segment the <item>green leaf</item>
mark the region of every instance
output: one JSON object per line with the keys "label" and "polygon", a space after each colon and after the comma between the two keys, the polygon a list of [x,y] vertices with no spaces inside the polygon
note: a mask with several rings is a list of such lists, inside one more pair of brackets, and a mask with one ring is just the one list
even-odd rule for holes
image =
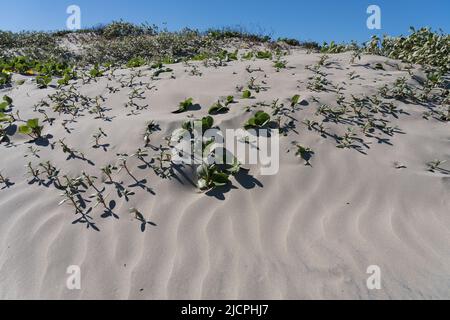
{"label": "green leaf", "polygon": [[0,113],[0,122],[12,122],[12,120],[11,116],[5,114],[1,112]]}
{"label": "green leaf", "polygon": [[291,106],[293,107],[298,104],[300,99],[300,95],[294,95],[291,99]]}
{"label": "green leaf", "polygon": [[31,119],[27,121],[27,126],[32,129],[36,129],[39,128],[39,119],[35,118],[37,119]]}
{"label": "green leaf", "polygon": [[255,115],[255,116],[251,118],[245,123],[244,127],[245,129],[256,128],[261,128],[265,126],[269,123],[270,119],[270,116],[266,113],[262,111],[258,111]]}
{"label": "green leaf", "polygon": [[5,112],[9,105],[7,102],[3,102],[1,103],[0,104],[0,111]]}
{"label": "green leaf", "polygon": [[4,95],[3,98],[3,100],[7,103],[9,104],[7,105],[11,105],[13,102],[12,98],[8,97],[10,96]]}
{"label": "green leaf", "polygon": [[266,113],[262,111],[258,111],[255,116],[256,122],[257,125],[262,127],[263,126],[267,124],[270,120],[270,116]]}
{"label": "green leaf", "polygon": [[187,111],[189,107],[193,106],[193,98],[189,98],[179,104],[179,109],[171,113],[177,114],[180,113]]}
{"label": "green leaf", "polygon": [[234,103],[234,97],[232,96],[228,96],[226,100],[225,105],[227,106],[232,103]]}
{"label": "green leaf", "polygon": [[22,125],[20,126],[19,127],[18,132],[22,134],[29,135],[32,133],[32,129],[28,126],[26,125]]}
{"label": "green leaf", "polygon": [[243,92],[242,98],[244,99],[248,99],[251,98],[252,95],[250,90],[246,90],[244,91]]}
{"label": "green leaf", "polygon": [[210,116],[207,116],[202,119],[202,129],[205,131],[211,129],[214,123],[214,119]]}
{"label": "green leaf", "polygon": [[209,110],[208,113],[211,114],[217,114],[222,112],[226,112],[230,109],[228,107],[221,104],[219,100],[218,102],[213,105]]}
{"label": "green leaf", "polygon": [[229,175],[225,173],[221,172],[217,172],[212,175],[212,179],[213,183],[216,187],[224,186],[228,184],[229,182]]}

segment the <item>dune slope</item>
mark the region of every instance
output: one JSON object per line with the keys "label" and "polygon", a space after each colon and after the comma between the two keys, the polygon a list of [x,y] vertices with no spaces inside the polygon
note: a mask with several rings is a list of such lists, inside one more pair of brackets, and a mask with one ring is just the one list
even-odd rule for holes
{"label": "dune slope", "polygon": [[[410,86],[418,91],[419,83],[410,77],[400,62],[376,56],[363,56],[361,61],[350,63],[351,53],[331,55],[319,69],[329,82],[315,92],[311,86],[315,72],[304,67],[317,65],[322,56],[298,50],[286,56],[287,68],[276,69],[270,60],[232,61],[225,66],[206,66],[200,62],[170,64],[172,70],[153,79],[150,68],[121,69],[85,83],[81,80],[74,82],[72,91],[93,99],[84,106],[79,99],[80,116],[71,121],[72,115],[51,111],[56,102],[48,95],[63,94],[58,88],[38,89],[32,79],[19,76],[25,83],[1,91],[13,99],[13,112],[19,110],[21,119],[37,118],[44,120],[44,112],[55,119],[52,126],[44,122],[44,133],[49,140],[31,144],[27,136],[15,134],[10,145],[1,145],[0,170],[14,184],[0,191],[0,298],[65,299],[381,299],[449,298],[450,248],[450,179],[448,163],[431,172],[427,166],[429,161],[450,159],[450,123],[422,117],[428,106],[384,98],[385,103],[392,102],[396,108],[374,114],[388,128],[365,135],[350,107],[343,119],[325,121],[322,135],[314,124],[309,130],[305,120],[322,122],[321,106],[338,107],[337,100],[340,93],[349,104],[353,97],[375,96],[384,85],[391,89],[398,78],[406,77]],[[163,179],[136,157],[130,157],[127,163],[139,185],[123,170],[112,175],[132,192],[128,201],[119,195],[99,168],[119,162],[117,154],[132,154],[144,146],[143,135],[148,121],[155,121],[161,129],[151,134],[151,145],[158,147],[191,113],[196,119],[206,116],[210,106],[219,99],[232,95],[236,100],[228,113],[213,116],[219,128],[240,128],[257,109],[272,113],[271,103],[277,99],[286,106],[296,93],[302,100],[288,115],[292,121],[281,138],[279,174],[263,177],[256,166],[232,179],[232,186],[202,194],[178,170],[175,177]],[[40,186],[26,175],[28,162],[35,166],[47,160],[60,170],[60,176],[78,177],[83,171],[97,177],[96,186],[104,189],[114,215],[105,215],[101,204],[89,212],[98,231],[73,221],[81,217],[68,203],[58,206],[63,197],[53,185]],[[369,290],[366,285],[367,267],[377,265],[381,270],[382,290]],[[68,290],[66,270],[71,264],[81,267],[81,290]],[[190,96],[201,107],[181,114],[172,114],[180,102]],[[309,166],[297,155],[294,141],[315,151]],[[262,91],[251,90],[255,99],[244,99],[236,87],[247,87],[251,76]],[[337,148],[349,127],[356,136],[350,148]],[[66,144],[84,155],[70,160],[58,140],[63,139]],[[100,127],[107,136],[100,139],[104,147],[93,148],[93,136]],[[92,112],[97,100],[105,108],[103,120]],[[91,187],[85,193],[88,208],[94,206],[95,200],[88,197],[95,191]],[[124,107],[135,88],[137,106]],[[148,161],[159,153],[148,148]],[[417,65],[413,71],[420,79],[421,71]],[[135,207],[143,217],[129,212]],[[244,109],[263,101],[265,105]],[[34,156],[29,147],[39,149]],[[49,103],[34,108],[43,100]]]}

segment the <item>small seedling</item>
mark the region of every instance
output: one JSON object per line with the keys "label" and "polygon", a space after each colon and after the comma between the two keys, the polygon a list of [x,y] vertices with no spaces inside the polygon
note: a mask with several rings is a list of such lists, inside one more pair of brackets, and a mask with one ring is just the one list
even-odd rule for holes
{"label": "small seedling", "polygon": [[146,130],[144,134],[144,137],[145,147],[149,147],[150,145],[151,138],[150,137],[153,133],[159,130],[159,126],[156,122],[152,121],[150,121],[147,125]]}
{"label": "small seedling", "polygon": [[244,90],[242,94],[242,98],[244,99],[248,99],[252,98],[252,94],[250,90]]}
{"label": "small seedling", "polygon": [[315,129],[319,124],[318,122],[309,120],[310,119],[305,119],[302,123],[307,126],[308,130],[311,131]]}
{"label": "small seedling", "polygon": [[177,114],[182,113],[188,111],[188,109],[192,107],[193,105],[193,98],[189,98],[184,101],[180,102],[179,107],[179,109],[171,113]]}
{"label": "small seedling", "polygon": [[286,61],[282,60],[277,60],[276,62],[275,60],[274,66],[276,69],[278,73],[281,69],[285,69],[287,66],[287,65]]}
{"label": "small seedling", "polygon": [[93,68],[90,70],[89,75],[92,78],[102,77],[103,76],[103,72],[100,69],[98,64],[95,64]]}
{"label": "small seedling", "polygon": [[295,143],[293,143],[297,149],[295,155],[302,158],[305,161],[305,165],[310,166],[311,166],[310,161],[313,155],[314,155],[314,151],[311,148],[305,147],[299,144]]}
{"label": "small seedling", "polygon": [[97,149],[103,146],[103,147],[106,145],[102,145],[100,142],[100,139],[104,137],[107,137],[107,134],[101,129],[103,128],[99,128],[97,133],[96,133],[92,136],[94,140],[94,145],[92,147],[96,149]]}
{"label": "small seedling", "polygon": [[12,105],[13,101],[9,96],[5,95],[3,97],[3,102],[0,103],[0,112],[5,112],[9,106],[10,107]]}
{"label": "small seedling", "polygon": [[270,121],[270,115],[262,111],[258,111],[255,115],[255,116],[249,119],[244,125],[245,130],[252,129],[259,129],[264,127],[268,125]]}
{"label": "small seedling", "polygon": [[129,210],[130,214],[133,214],[135,219],[139,221],[141,224],[141,230],[143,233],[146,229],[147,224],[151,225],[152,226],[158,226],[154,223],[146,220],[144,216],[140,211],[135,208],[130,208]]}
{"label": "small seedling", "polygon": [[108,165],[103,167],[102,166],[101,170],[109,180],[108,182],[112,184],[114,183],[113,179],[112,178],[113,173],[118,170],[118,168],[112,165]]}
{"label": "small seedling", "polygon": [[296,94],[298,95],[295,95],[290,99],[291,105],[292,108],[296,106],[298,103],[299,105],[300,99],[300,95]]}
{"label": "small seedling", "polygon": [[24,134],[29,136],[34,140],[38,139],[42,137],[42,132],[43,128],[44,127],[39,125],[39,119],[31,119],[26,122],[26,125],[23,125],[19,126],[19,133]]}

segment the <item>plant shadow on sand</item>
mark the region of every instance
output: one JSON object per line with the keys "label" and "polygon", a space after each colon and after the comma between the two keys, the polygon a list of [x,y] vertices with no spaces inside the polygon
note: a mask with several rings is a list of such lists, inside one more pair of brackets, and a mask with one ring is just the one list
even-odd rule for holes
{"label": "plant shadow on sand", "polygon": [[[194,180],[194,171],[190,172],[186,172],[187,167],[183,165],[173,165],[173,169],[174,173],[171,177],[172,178],[182,185],[189,185],[197,189],[197,185]],[[264,188],[263,184],[257,179],[253,176],[248,174],[249,171],[245,169],[241,169],[234,177],[236,182],[243,188],[248,190],[253,189],[257,187]],[[230,182],[229,184],[206,191],[205,194],[210,197],[214,197],[221,201],[225,200],[225,194],[226,194],[233,190],[239,189],[239,187],[234,185]]]}
{"label": "plant shadow on sand", "polygon": [[[235,179],[238,184],[245,189],[249,190],[258,187],[262,188],[264,187],[262,183],[252,175],[249,175],[247,170],[242,170],[235,175]],[[219,200],[225,201],[225,194],[229,193],[232,190],[240,189],[230,183],[229,185],[212,189],[205,193],[207,196],[214,197]]]}

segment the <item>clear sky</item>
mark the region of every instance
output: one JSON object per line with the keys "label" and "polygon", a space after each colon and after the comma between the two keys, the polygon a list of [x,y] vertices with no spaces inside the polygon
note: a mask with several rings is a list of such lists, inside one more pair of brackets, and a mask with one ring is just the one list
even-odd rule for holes
{"label": "clear sky", "polygon": [[[66,28],[66,8],[73,3],[81,8],[81,18],[82,28],[121,19],[135,23],[147,22],[161,26],[165,26],[170,30],[178,30],[187,27],[204,30],[210,27],[242,26],[253,32],[264,32],[274,37],[293,37],[301,40],[330,41],[368,40],[373,34],[385,34],[394,35],[407,34],[410,26],[429,26],[436,30],[442,28],[447,34],[450,29],[450,0],[373,0],[369,1],[363,0],[225,0],[124,0],[0,0],[1,7],[0,20],[0,29],[13,31],[28,30],[58,30]],[[366,27],[366,21],[369,15],[365,12],[370,4],[378,5],[381,9],[382,16],[382,29],[378,31],[370,30]]]}

